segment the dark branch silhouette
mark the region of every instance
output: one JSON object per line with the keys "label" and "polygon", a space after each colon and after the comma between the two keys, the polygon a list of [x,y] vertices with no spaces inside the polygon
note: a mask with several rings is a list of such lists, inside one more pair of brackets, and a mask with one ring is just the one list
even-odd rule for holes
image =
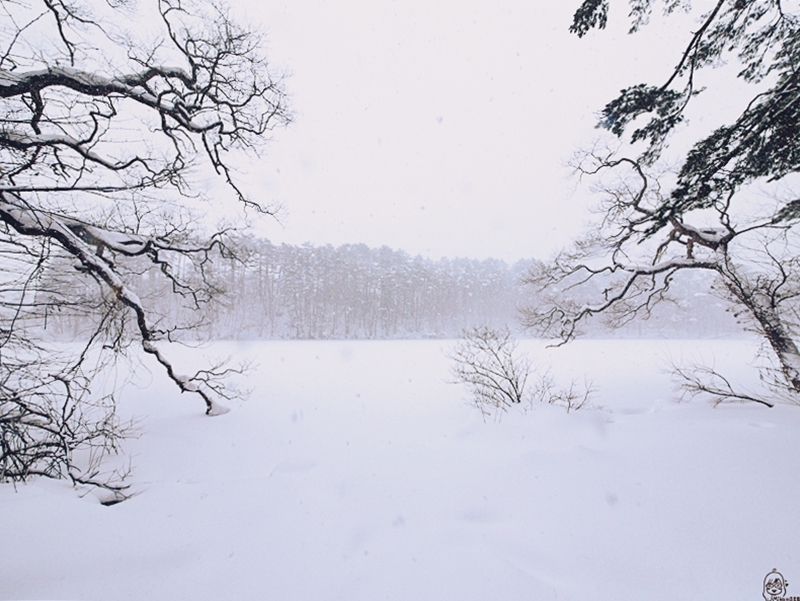
{"label": "dark branch silhouette", "polygon": [[[269,205],[248,196],[236,181],[235,162],[258,151],[271,130],[290,121],[281,77],[274,77],[263,53],[263,41],[259,33],[239,26],[218,4],[177,0],[154,0],[137,7],[123,0],[112,3],[90,0],[37,0],[27,3],[3,3],[0,65],[0,253],[10,268],[0,286],[0,410],[4,439],[18,441],[2,449],[0,479],[22,479],[37,474],[72,478],[76,482],[101,482],[94,476],[84,477],[71,459],[74,450],[94,445],[113,451],[120,432],[113,425],[114,397],[93,389],[85,358],[95,352],[114,358],[133,340],[156,361],[180,391],[199,396],[210,416],[227,411],[218,401],[229,395],[218,379],[230,372],[223,367],[199,370],[190,376],[178,373],[166,347],[181,325],[165,323],[137,293],[138,277],[161,278],[163,285],[198,307],[220,294],[207,267],[215,257],[231,257],[224,229],[208,235],[180,210],[184,203],[205,196],[191,181],[197,170],[215,171],[242,207],[270,215]],[[96,315],[88,349],[49,371],[38,335],[50,315],[64,310]],[[154,10],[159,26],[151,31],[136,27],[136,10]],[[97,422],[84,407],[106,407]],[[51,439],[55,432],[70,434],[55,444]],[[185,277],[187,263],[192,266],[195,277]],[[138,22],[154,23],[151,13]],[[50,449],[40,457],[36,448]]]}

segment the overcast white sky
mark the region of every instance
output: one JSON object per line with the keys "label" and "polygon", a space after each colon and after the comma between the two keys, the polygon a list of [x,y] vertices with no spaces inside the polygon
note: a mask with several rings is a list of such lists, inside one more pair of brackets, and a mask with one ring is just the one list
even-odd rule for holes
{"label": "overcast white sky", "polygon": [[269,34],[269,53],[276,66],[292,72],[287,82],[296,119],[289,129],[277,132],[267,154],[248,177],[251,192],[262,193],[261,200],[282,203],[286,209],[280,224],[265,222],[259,231],[274,242],[384,245],[431,257],[495,257],[511,261],[526,257],[545,257],[581,230],[590,200],[584,191],[577,192],[564,164],[578,146],[589,144],[597,133],[595,113],[623,87],[645,80],[660,84],[676,60],[687,31],[686,18],[670,18],[667,30],[657,25],[636,36],[625,35],[627,3],[617,2],[610,29],[579,39],[567,32],[578,0],[552,2],[540,0],[338,0],[235,0],[236,7],[247,11],[250,19],[261,22]]}

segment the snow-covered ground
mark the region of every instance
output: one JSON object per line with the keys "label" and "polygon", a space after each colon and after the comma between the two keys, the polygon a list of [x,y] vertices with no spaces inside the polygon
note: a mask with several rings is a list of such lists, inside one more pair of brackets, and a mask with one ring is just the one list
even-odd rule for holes
{"label": "snow-covered ground", "polygon": [[141,416],[142,437],[126,444],[135,466],[132,481],[137,496],[106,508],[91,494],[81,497],[66,484],[42,480],[20,487],[0,485],[0,599],[161,600],[551,600],[600,601],[705,599],[760,600],[764,576],[775,567],[791,582],[787,595],[800,594],[800,407],[676,403],[663,363],[700,354],[719,368],[751,378],[745,367],[754,349],[753,341],[591,341],[547,350],[536,340],[522,345],[560,378],[590,376],[599,390],[594,401],[606,409],[566,413],[562,408],[544,405],[485,422],[461,386],[449,384],[448,341],[300,341],[217,344],[212,351],[256,357],[259,365],[249,380],[252,396],[222,417],[206,418],[199,400],[177,395],[159,374],[143,374],[125,395],[123,411]]}

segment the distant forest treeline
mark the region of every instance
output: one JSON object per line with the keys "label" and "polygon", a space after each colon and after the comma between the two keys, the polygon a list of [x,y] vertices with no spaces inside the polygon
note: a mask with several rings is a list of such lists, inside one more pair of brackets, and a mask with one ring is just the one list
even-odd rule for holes
{"label": "distant forest treeline", "polygon": [[[237,258],[218,260],[203,266],[207,278],[221,291],[209,302],[203,303],[199,312],[187,309],[187,297],[173,294],[161,274],[153,270],[137,274],[132,283],[154,315],[163,315],[165,323],[175,321],[186,324],[187,330],[175,335],[183,338],[249,339],[457,338],[464,328],[484,324],[492,326],[508,325],[515,330],[519,309],[537,301],[534,292],[521,284],[521,278],[537,261],[524,260],[511,265],[499,260],[449,259],[431,260],[386,247],[370,248],[365,245],[326,246],[274,244],[264,239],[247,238],[237,241]],[[688,278],[672,287],[676,298],[660,304],[649,320],[636,320],[619,329],[611,329],[598,320],[588,324],[584,333],[589,336],[642,337],[705,337],[733,335],[741,331],[722,300],[708,294],[711,281],[706,274],[687,274]],[[76,335],[87,328],[86,317],[66,312],[49,316],[49,328],[55,335]]]}
{"label": "distant forest treeline", "polygon": [[511,267],[495,259],[481,261],[462,259],[433,261],[385,247],[374,249],[362,244],[341,246],[275,245],[264,239],[251,239],[246,245],[246,259],[240,263],[230,261],[217,265],[227,271],[216,274],[226,291],[225,297],[207,312],[209,334],[215,337],[308,339],[445,337],[458,335],[463,328],[478,323],[497,325],[513,322],[524,293],[517,282],[529,263],[521,262]]}

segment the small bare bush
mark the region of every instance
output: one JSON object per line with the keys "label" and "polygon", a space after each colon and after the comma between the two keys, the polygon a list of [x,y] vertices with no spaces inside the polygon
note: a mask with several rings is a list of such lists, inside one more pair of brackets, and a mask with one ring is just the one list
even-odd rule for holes
{"label": "small bare bush", "polygon": [[738,380],[722,373],[714,366],[699,362],[694,362],[687,366],[671,363],[667,369],[671,373],[681,399],[690,400],[699,397],[709,399],[715,406],[724,403],[736,403],[753,402],[769,407],[773,407],[778,404],[800,405],[800,393],[787,377],[786,372],[775,358],[766,344],[762,344],[753,362],[753,367],[758,373],[760,385],[747,387],[742,385]]}
{"label": "small bare bush", "polygon": [[558,387],[549,370],[536,379],[531,401],[543,402],[564,407],[568,413],[589,406],[591,398],[595,390],[591,383],[585,380],[583,386],[579,385],[577,380],[573,379],[567,388]]}
{"label": "small bare bush", "polygon": [[471,391],[474,403],[485,415],[501,411],[505,412],[508,408],[523,401],[525,385],[530,374],[531,364],[527,357],[515,354],[518,346],[507,327],[501,330],[494,330],[484,325],[464,331],[464,339],[457,344],[449,356],[455,363],[452,370],[457,382],[466,384]]}
{"label": "small bare bush", "polygon": [[535,401],[564,406],[568,412],[588,406],[593,389],[588,384],[582,388],[573,380],[568,388],[559,388],[550,373],[537,374],[531,390],[525,390],[533,371],[532,363],[526,355],[518,352],[518,344],[507,327],[497,330],[482,325],[464,331],[463,338],[448,355],[454,362],[452,372],[456,383],[466,384],[472,395],[472,402],[485,416],[493,415],[497,418],[513,406],[531,407]]}

